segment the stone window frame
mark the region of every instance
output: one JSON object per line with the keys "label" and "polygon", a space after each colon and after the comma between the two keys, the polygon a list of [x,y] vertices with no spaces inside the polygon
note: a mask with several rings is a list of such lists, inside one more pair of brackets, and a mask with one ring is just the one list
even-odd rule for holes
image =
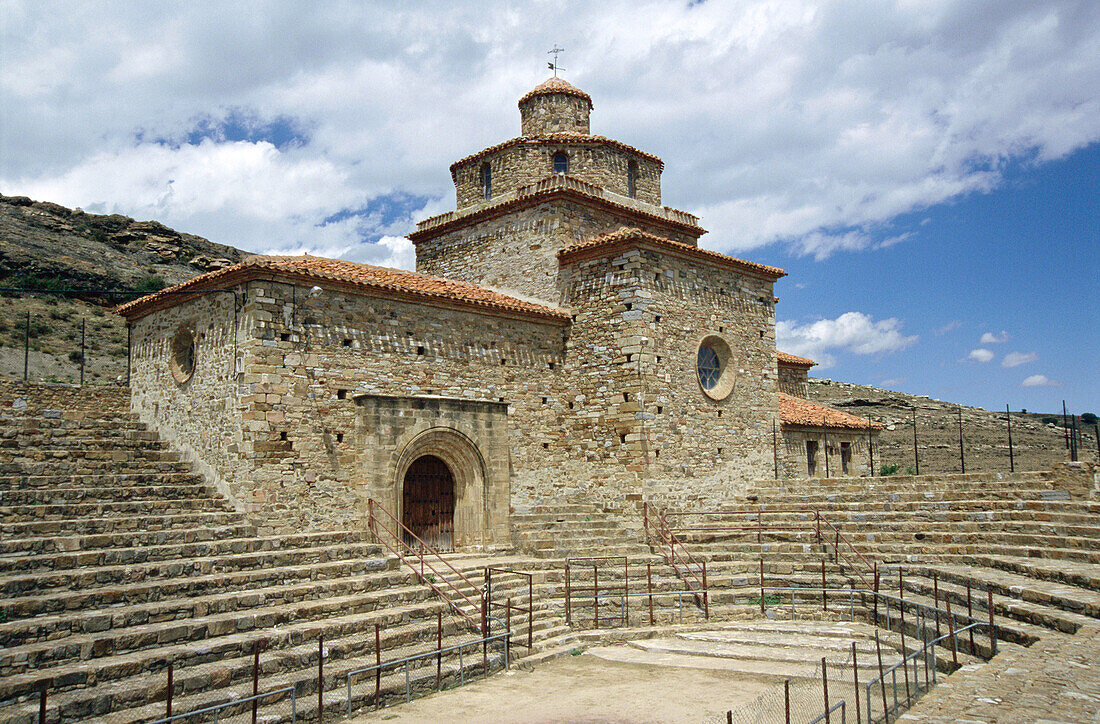
{"label": "stone window frame", "polygon": [[551,158],[552,171],[555,175],[560,174],[567,175],[569,172],[569,155],[564,149],[554,152]]}
{"label": "stone window frame", "polygon": [[490,162],[483,162],[479,169],[479,179],[482,189],[483,195],[483,199],[487,201],[491,199],[492,193],[492,174]]}
{"label": "stone window frame", "polygon": [[197,365],[197,339],[193,326],[184,323],[178,327],[169,342],[168,349],[168,365],[173,378],[177,384],[182,386],[192,379]]}
{"label": "stone window frame", "polygon": [[[695,365],[695,378],[700,390],[707,397],[716,402],[724,400],[733,392],[736,382],[736,360],[731,346],[725,338],[716,334],[708,334],[701,339],[696,346]],[[700,367],[700,361],[704,348],[709,348],[714,354],[717,359],[719,370],[717,378],[711,386],[707,387],[704,383],[704,376]]]}

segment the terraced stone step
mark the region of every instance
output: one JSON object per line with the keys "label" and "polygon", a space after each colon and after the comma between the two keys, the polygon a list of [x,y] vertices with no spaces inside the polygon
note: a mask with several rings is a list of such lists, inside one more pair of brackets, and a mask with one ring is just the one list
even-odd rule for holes
{"label": "terraced stone step", "polygon": [[54,459],[47,461],[25,461],[0,463],[0,475],[26,475],[31,476],[65,474],[75,474],[82,475],[112,473],[125,475],[159,473],[189,473],[193,472],[189,463],[173,460],[157,460],[146,458],[120,460]]}
{"label": "terraced stone step", "polygon": [[253,538],[257,536],[256,526],[241,522],[230,525],[107,533],[87,535],[16,538],[6,538],[0,542],[0,561],[3,556],[49,555],[114,548],[149,547],[230,539]]}
{"label": "terraced stone step", "polygon": [[244,513],[224,510],[190,512],[152,517],[145,516],[35,520],[14,523],[0,522],[0,531],[5,537],[22,538],[63,534],[68,535],[91,535],[146,531],[150,532],[223,526],[247,522]]}
{"label": "terraced stone step", "polygon": [[987,554],[1004,556],[1080,562],[1095,564],[1100,563],[1100,550],[1060,548],[1004,545],[990,540],[971,543],[943,544],[921,547],[912,545],[879,545],[867,543],[861,543],[856,546],[866,557],[884,562],[914,562],[921,557],[929,557]]}
{"label": "terraced stone step", "polygon": [[131,516],[141,514],[155,516],[175,515],[187,512],[202,511],[233,511],[231,504],[224,499],[210,497],[165,501],[153,500],[118,502],[77,503],[28,505],[0,505],[0,517],[9,523],[37,520],[80,517],[102,517],[114,515]]}
{"label": "terraced stone step", "polygon": [[63,488],[116,488],[132,486],[155,485],[206,485],[203,476],[190,472],[172,472],[166,473],[149,472],[145,473],[119,474],[112,473],[82,474],[61,473],[48,475],[0,475],[0,490],[6,491]]}
{"label": "terraced stone step", "polygon": [[129,486],[113,488],[103,487],[58,487],[50,489],[15,490],[0,491],[0,499],[7,505],[25,505],[48,504],[55,505],[73,502],[87,503],[156,500],[177,500],[189,498],[214,497],[218,494],[213,487],[194,483],[183,485],[157,485]]}
{"label": "terraced stone step", "polygon": [[1100,591],[1100,564],[1086,563],[1074,563],[1066,561],[1049,561],[1038,558],[1030,558],[990,555],[975,554],[956,556],[941,556],[940,559],[947,561],[956,560],[964,564],[983,566],[1019,574],[1028,578],[1063,583],[1092,591]]}
{"label": "terraced stone step", "polygon": [[366,542],[351,543],[286,549],[264,550],[245,553],[100,567],[41,571],[0,576],[0,591],[7,595],[20,595],[32,591],[45,591],[67,588],[75,590],[121,583],[131,583],[149,580],[171,580],[179,577],[217,573],[231,573],[260,568],[269,568],[381,557],[380,545]]}
{"label": "terraced stone step", "polygon": [[[72,664],[84,666],[88,676],[98,683],[134,673],[133,664],[140,660],[141,670],[148,670],[164,660],[163,648],[188,642],[191,653],[177,652],[172,659],[184,665],[208,651],[217,652],[221,657],[246,656],[250,651],[239,647],[256,637],[241,635],[259,630],[278,641],[289,641],[294,633],[313,632],[335,619],[359,622],[364,627],[354,630],[365,634],[378,617],[367,618],[364,614],[380,614],[389,625],[402,621],[392,618],[397,612],[433,614],[443,605],[426,586],[408,586],[329,597],[322,600],[307,600],[288,605],[264,606],[173,621],[136,625],[90,633],[71,634],[55,641],[35,642],[5,648],[0,654],[0,698],[25,692],[17,688],[26,676],[44,676],[58,669],[68,671]],[[121,668],[115,658],[126,658],[130,665]]]}

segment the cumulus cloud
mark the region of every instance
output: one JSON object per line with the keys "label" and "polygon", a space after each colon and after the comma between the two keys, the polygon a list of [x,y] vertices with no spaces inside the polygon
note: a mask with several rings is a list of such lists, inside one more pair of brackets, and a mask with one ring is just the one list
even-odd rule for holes
{"label": "cumulus cloud", "polygon": [[995,357],[994,353],[990,350],[982,348],[978,348],[970,351],[967,357],[969,360],[981,363],[988,363]]}
{"label": "cumulus cloud", "polygon": [[898,351],[913,345],[918,339],[917,335],[905,336],[900,332],[901,322],[895,318],[884,319],[876,322],[868,315],[858,312],[847,312],[834,319],[823,319],[804,324],[783,320],[776,321],[777,347],[790,353],[815,359],[824,369],[835,364],[835,358],[828,350],[841,350],[860,355],[878,354]]}
{"label": "cumulus cloud", "polygon": [[1002,331],[999,335],[989,332],[985,332],[980,339],[980,344],[998,344],[1006,342],[1009,337],[1006,331]]}
{"label": "cumulus cloud", "polygon": [[1033,352],[1029,353],[1011,352],[1005,356],[1002,362],[1002,366],[1006,368],[1010,368],[1036,361],[1038,357],[1037,353]]}
{"label": "cumulus cloud", "polygon": [[941,336],[957,329],[963,326],[962,322],[958,320],[954,320],[935,330],[934,333],[937,336]]}
{"label": "cumulus cloud", "polygon": [[[963,0],[928,3],[839,3],[816,0],[745,0],[735,3],[668,3],[658,0],[555,3],[501,10],[491,3],[426,2],[403,8],[367,3],[274,4],[257,13],[251,5],[161,4],[56,2],[48,5],[18,1],[5,5],[0,70],[0,191],[162,219],[178,228],[254,249],[347,251],[407,233],[429,206],[454,199],[447,167],[453,159],[519,133],[515,99],[545,76],[546,27],[567,41],[567,78],[594,95],[593,129],[663,156],[665,201],[703,215],[709,247],[734,253],[776,242],[813,257],[878,248],[904,239],[884,230],[895,216],[998,185],[1008,162],[1048,162],[1100,139],[1100,5],[1069,0],[979,5]],[[421,206],[379,219],[330,221],[335,216],[403,195],[421,200]],[[216,131],[234,118],[252,119],[247,139]],[[263,129],[294,128],[294,142],[284,145]]]}
{"label": "cumulus cloud", "polygon": [[1022,387],[1042,387],[1057,386],[1061,384],[1058,381],[1050,380],[1047,376],[1040,374],[1035,374],[1024,379],[1021,384]]}

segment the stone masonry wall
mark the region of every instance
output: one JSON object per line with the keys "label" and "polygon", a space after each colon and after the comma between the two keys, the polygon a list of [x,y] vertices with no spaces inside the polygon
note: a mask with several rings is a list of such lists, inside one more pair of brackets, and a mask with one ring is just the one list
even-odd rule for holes
{"label": "stone masonry wall", "polygon": [[522,134],[526,136],[562,132],[588,134],[590,129],[590,100],[567,94],[539,94],[529,98],[520,105]]}
{"label": "stone masonry wall", "polygon": [[505,147],[494,153],[471,160],[454,169],[457,208],[462,209],[485,202],[481,173],[483,163],[490,164],[492,200],[521,187],[529,185],[553,174],[553,156],[561,150],[569,156],[568,175],[628,198],[628,164],[632,161],[638,164],[635,182],[635,199],[640,202],[661,206],[661,165],[650,159],[604,143],[557,143],[533,141]]}
{"label": "stone masonry wall", "polygon": [[[178,305],[132,322],[131,405],[142,421],[150,425],[242,510],[247,510],[250,501],[239,493],[246,485],[251,466],[244,452],[240,413],[241,393],[239,373],[252,345],[247,333],[251,320],[244,308],[233,309],[240,295],[216,293],[188,298]],[[195,371],[191,379],[180,385],[169,369],[170,342],[180,327],[190,328],[196,339]]]}
{"label": "stone masonry wall", "polygon": [[806,399],[808,398],[808,370],[803,367],[797,367],[781,364],[778,365],[779,383],[780,391],[790,395]]}
{"label": "stone masonry wall", "polygon": [[43,414],[49,411],[57,411],[59,417],[92,412],[97,413],[129,413],[128,388],[121,386],[80,386],[68,384],[43,383],[0,380],[0,411],[14,416]]}
{"label": "stone masonry wall", "polygon": [[572,201],[552,200],[527,209],[467,226],[424,241],[417,245],[417,272],[503,289],[521,296],[529,296],[553,305],[562,304],[557,253],[560,249],[586,239],[615,230],[622,226],[635,226],[645,231],[694,245],[696,241],[685,235],[676,235],[626,216],[595,209]]}
{"label": "stone masonry wall", "polygon": [[[778,441],[779,474],[782,479],[827,478],[866,476],[870,474],[870,458],[868,452],[868,437],[865,431],[830,429],[826,434],[819,428],[792,427],[784,427]],[[811,475],[808,469],[807,441],[817,442],[815,472]],[[851,456],[847,472],[842,471],[842,446],[846,443],[850,446]],[[878,468],[881,463],[876,442],[875,453],[875,464]],[[828,449],[828,461],[826,461],[826,444]]]}

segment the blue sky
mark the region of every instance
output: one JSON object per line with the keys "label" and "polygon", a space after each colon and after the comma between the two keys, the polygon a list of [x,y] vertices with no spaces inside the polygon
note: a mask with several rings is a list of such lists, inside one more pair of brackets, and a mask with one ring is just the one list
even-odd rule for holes
{"label": "blue sky", "polygon": [[1079,411],[1100,409],[1095,359],[1100,343],[1092,311],[1100,272],[1097,223],[1100,128],[1100,4],[1092,0],[1035,0],[1001,4],[975,0],[737,0],[701,3],[630,0],[500,3],[220,3],[39,2],[0,0],[0,190],[104,213],[120,212],[258,252],[320,254],[407,268],[415,263],[407,235],[417,220],[454,208],[450,162],[519,133],[516,99],[546,77],[547,49],[562,45],[565,77],[594,96],[593,130],[662,156],[664,202],[701,215],[708,248],[785,267],[777,329],[783,348],[821,361],[817,374],[995,408],[1055,410],[1064,398]]}

